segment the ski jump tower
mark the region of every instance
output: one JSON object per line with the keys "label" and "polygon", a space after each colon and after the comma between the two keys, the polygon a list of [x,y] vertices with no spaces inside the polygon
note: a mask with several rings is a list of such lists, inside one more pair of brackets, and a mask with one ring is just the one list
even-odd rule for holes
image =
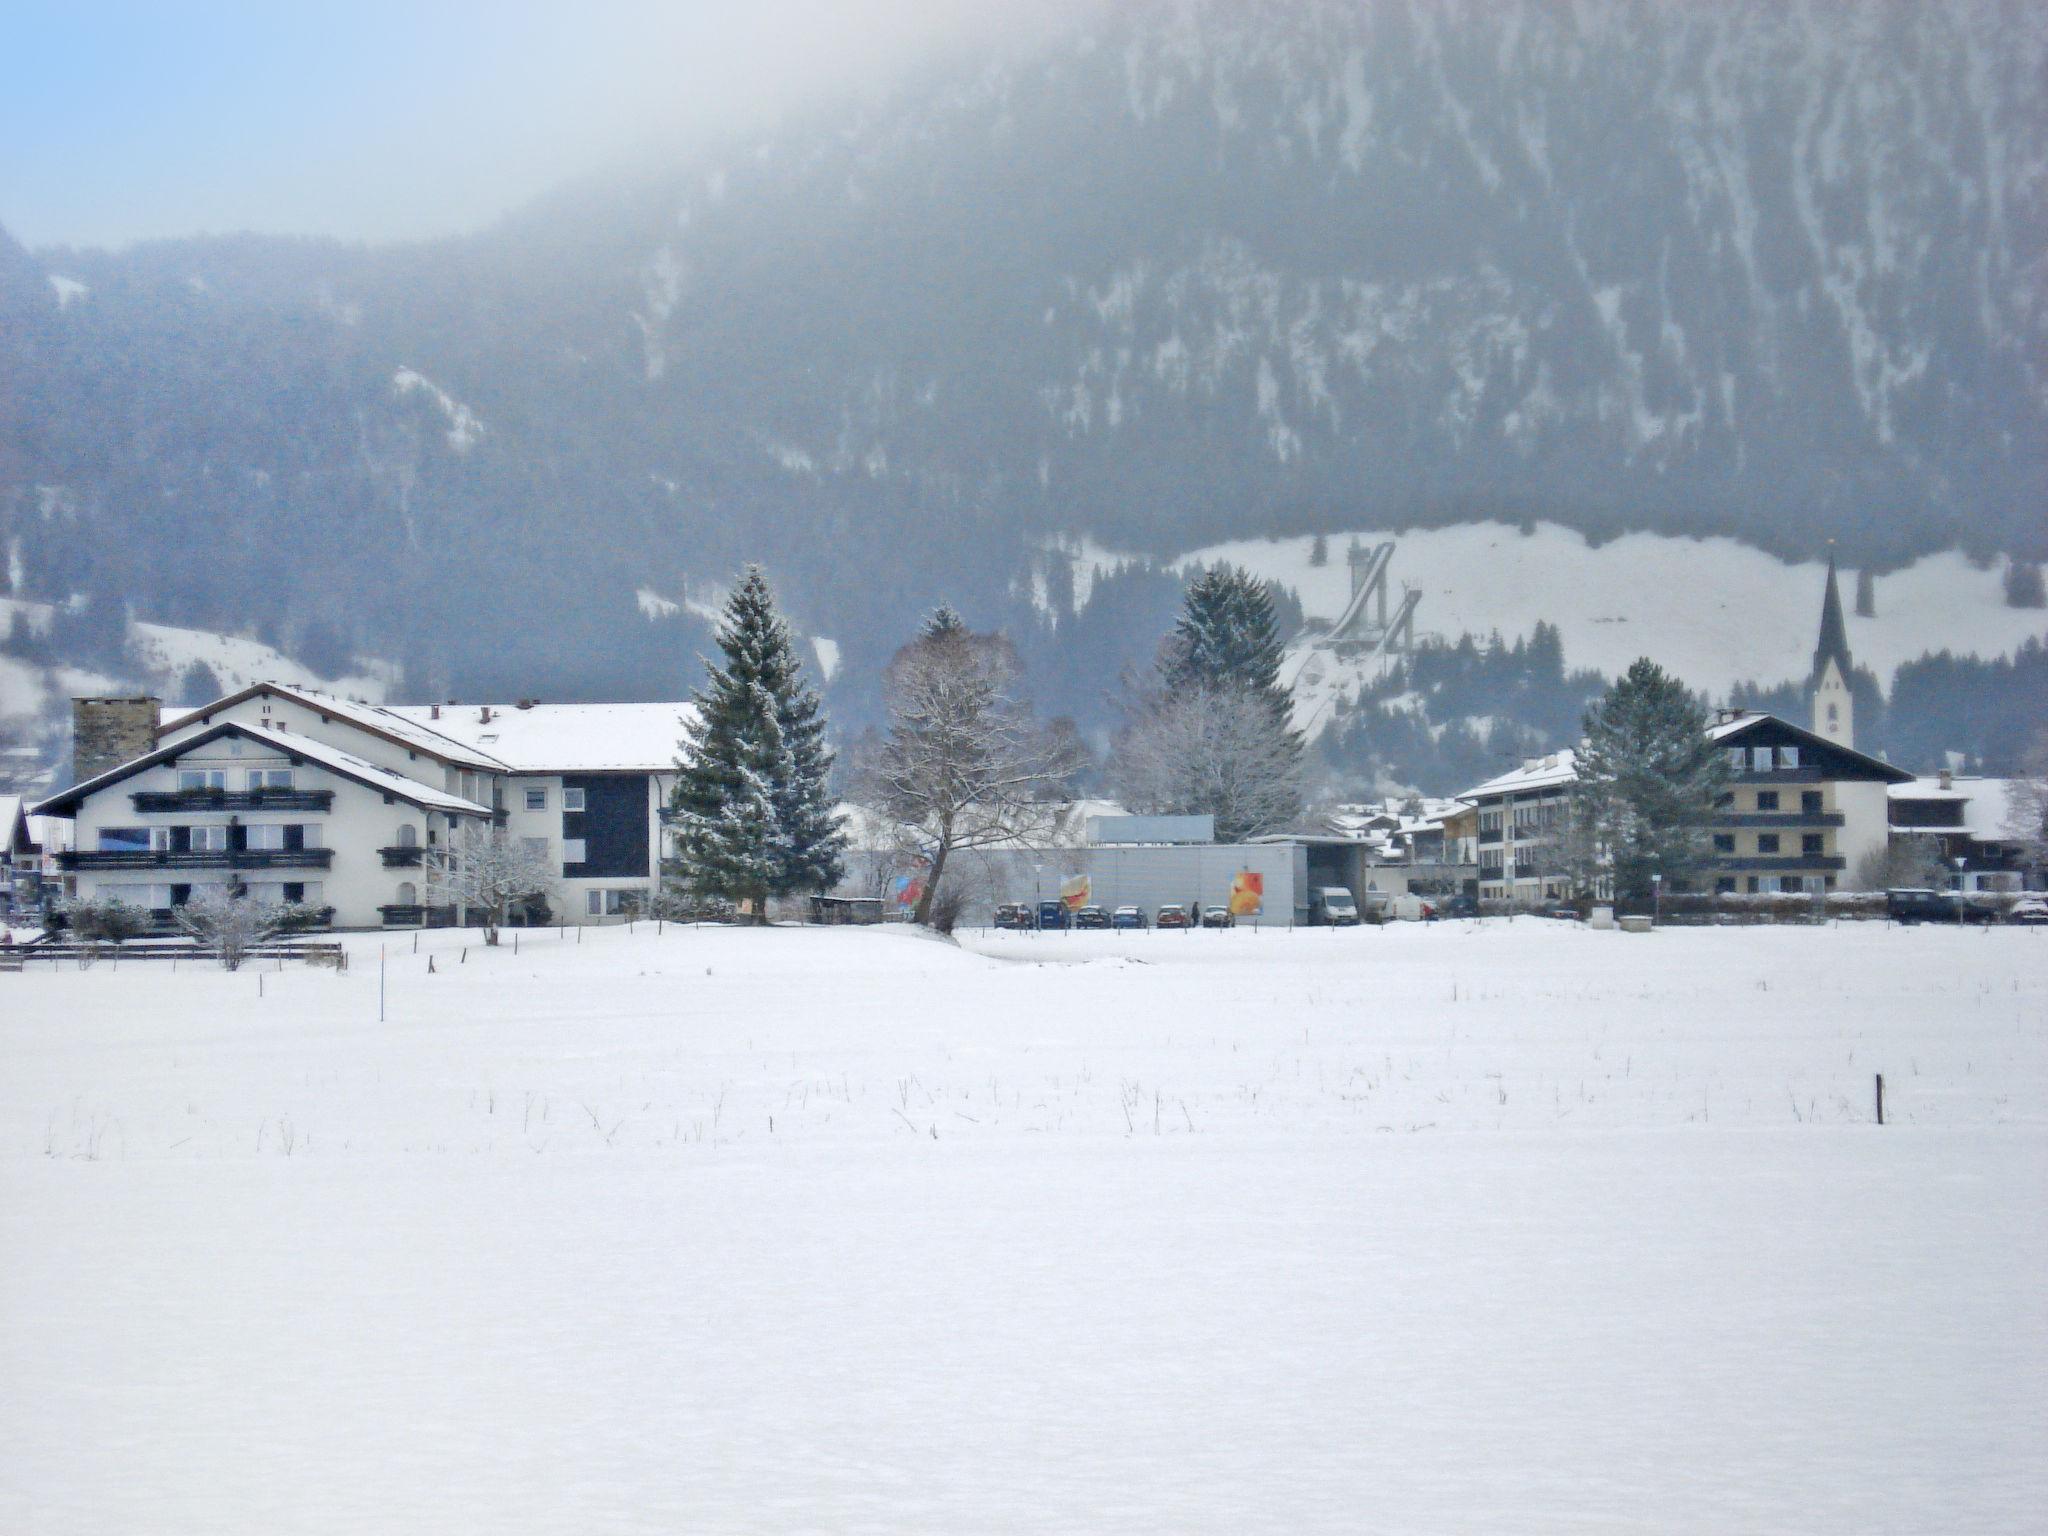
{"label": "ski jump tower", "polygon": [[1352,585],[1349,603],[1330,631],[1326,642],[1343,650],[1361,649],[1366,656],[1396,653],[1414,648],[1414,619],[1420,596],[1419,589],[1405,588],[1401,599],[1389,617],[1389,569],[1395,548],[1393,540],[1380,543],[1369,550],[1354,540],[1347,555]]}

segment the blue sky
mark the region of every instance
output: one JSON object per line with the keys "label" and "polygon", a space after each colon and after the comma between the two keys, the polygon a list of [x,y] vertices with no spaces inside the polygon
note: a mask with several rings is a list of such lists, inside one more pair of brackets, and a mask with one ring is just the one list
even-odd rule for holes
{"label": "blue sky", "polygon": [[272,3],[0,0],[0,224],[29,245],[122,243],[157,236],[250,229],[377,239],[429,235],[477,226],[568,177],[653,148],[681,149],[897,74],[905,62],[988,33],[1038,25],[1078,0],[996,7],[993,0],[698,0],[582,0],[582,4],[463,0],[276,0]]}

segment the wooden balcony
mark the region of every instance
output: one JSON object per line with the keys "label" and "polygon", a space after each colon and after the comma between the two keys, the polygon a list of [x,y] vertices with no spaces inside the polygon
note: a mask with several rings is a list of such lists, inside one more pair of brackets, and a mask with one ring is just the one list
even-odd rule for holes
{"label": "wooden balcony", "polygon": [[119,850],[65,851],[58,854],[59,867],[67,871],[330,869],[335,851],[327,848],[269,850]]}
{"label": "wooden balcony", "polygon": [[1761,812],[1741,813],[1723,812],[1716,815],[1714,825],[1718,827],[1772,829],[1806,829],[1841,828],[1846,824],[1843,813],[1815,812]]}
{"label": "wooden balcony", "polygon": [[333,791],[289,788],[265,788],[237,791],[218,789],[185,789],[170,791],[140,791],[130,794],[136,811],[151,813],[254,811],[304,811],[327,812],[332,809]]}

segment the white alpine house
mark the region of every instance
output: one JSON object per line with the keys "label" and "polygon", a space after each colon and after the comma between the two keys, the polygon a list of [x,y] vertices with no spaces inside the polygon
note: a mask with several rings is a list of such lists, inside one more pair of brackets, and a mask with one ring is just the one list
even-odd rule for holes
{"label": "white alpine house", "polygon": [[379,706],[267,681],[194,709],[162,711],[153,699],[79,701],[102,722],[110,705],[130,712],[117,738],[126,746],[153,741],[148,751],[90,762],[82,734],[78,783],[37,808],[75,823],[74,851],[63,856],[63,893],[85,899],[112,896],[165,915],[208,885],[242,886],[258,897],[330,908],[336,927],[399,927],[453,923],[463,916],[441,871],[462,826],[502,826],[557,875],[555,921],[596,922],[647,906],[659,885],[662,823],[688,704],[652,703]]}

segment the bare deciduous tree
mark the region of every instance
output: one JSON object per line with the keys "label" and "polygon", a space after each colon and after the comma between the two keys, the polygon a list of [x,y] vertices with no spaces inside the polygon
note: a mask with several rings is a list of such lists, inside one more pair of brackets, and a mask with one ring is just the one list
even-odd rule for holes
{"label": "bare deciduous tree", "polygon": [[1948,868],[1942,856],[1939,841],[1933,836],[1925,834],[1892,839],[1880,848],[1875,848],[1858,860],[1850,882],[1853,888],[1865,891],[1896,889],[1944,888],[1948,882]]}
{"label": "bare deciduous tree", "polygon": [[2048,727],[2035,732],[2022,763],[2022,772],[2008,782],[2006,811],[2003,828],[2005,836],[2020,846],[2022,859],[2031,871],[2038,872],[2048,867]]}
{"label": "bare deciduous tree", "polygon": [[1061,808],[1058,798],[1075,767],[1071,738],[1039,722],[1016,691],[1019,667],[1012,647],[1000,636],[971,634],[947,609],[892,659],[884,679],[890,731],[870,748],[856,771],[859,797],[900,825],[929,863],[913,918],[922,925],[953,907],[942,895],[949,863],[959,853],[1010,843],[1030,845],[1048,840]]}
{"label": "bare deciduous tree", "polygon": [[456,832],[429,874],[445,901],[461,904],[481,924],[485,945],[497,945],[500,931],[515,904],[553,898],[557,889],[555,871],[543,853],[499,828],[485,828],[469,822]]}
{"label": "bare deciduous tree", "polygon": [[1300,815],[1303,799],[1300,748],[1276,715],[1270,698],[1250,687],[1222,684],[1162,689],[1140,701],[1118,741],[1111,771],[1119,794],[1130,809],[1149,814],[1213,814],[1217,840],[1232,843],[1284,828]]}

